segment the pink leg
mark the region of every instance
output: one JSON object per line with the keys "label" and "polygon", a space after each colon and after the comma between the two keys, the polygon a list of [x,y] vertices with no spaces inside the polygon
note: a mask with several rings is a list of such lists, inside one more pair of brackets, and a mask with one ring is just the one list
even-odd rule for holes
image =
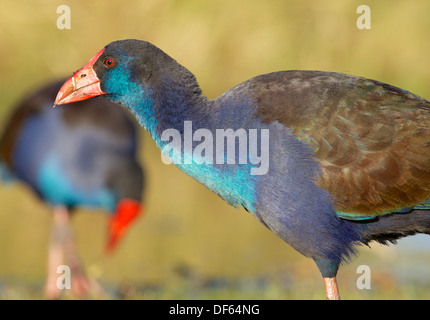
{"label": "pink leg", "polygon": [[340,297],[337,285],[336,278],[337,277],[324,277],[324,281],[326,293],[326,299],[329,300],[340,300]]}
{"label": "pink leg", "polygon": [[70,216],[67,208],[62,206],[54,207],[53,218],[53,224],[49,248],[48,261],[48,274],[44,289],[46,297],[50,299],[56,299],[60,298],[61,294],[64,290],[57,288],[57,280],[59,276],[57,273],[57,267],[64,264],[70,266],[71,280],[71,292],[76,298],[85,299],[90,291],[97,296],[102,296],[104,293],[102,288],[94,279],[90,279],[86,276],[77,252],[73,235],[70,225]]}
{"label": "pink leg", "polygon": [[53,211],[53,225],[51,231],[48,253],[48,264],[47,277],[44,289],[45,296],[50,299],[58,299],[61,295],[61,290],[57,286],[57,280],[58,276],[57,271],[57,266],[64,264],[64,243],[69,236],[70,238],[69,215],[68,210],[64,207],[55,207]]}

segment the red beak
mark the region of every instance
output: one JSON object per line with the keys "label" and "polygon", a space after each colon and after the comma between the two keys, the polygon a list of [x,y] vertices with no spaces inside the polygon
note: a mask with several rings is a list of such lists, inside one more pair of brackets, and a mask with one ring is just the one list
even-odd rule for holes
{"label": "red beak", "polygon": [[111,218],[109,222],[109,237],[106,248],[107,252],[112,252],[117,245],[119,241],[124,235],[126,231],[134,220],[138,217],[142,210],[141,203],[135,200],[128,199],[124,199],[119,202],[117,206],[116,213]]}
{"label": "red beak", "polygon": [[79,70],[74,73],[63,85],[59,91],[55,100],[54,106],[64,104],[75,102],[88,99],[97,96],[107,94],[101,90],[100,85],[100,81],[92,67],[104,50],[103,48],[84,66]]}

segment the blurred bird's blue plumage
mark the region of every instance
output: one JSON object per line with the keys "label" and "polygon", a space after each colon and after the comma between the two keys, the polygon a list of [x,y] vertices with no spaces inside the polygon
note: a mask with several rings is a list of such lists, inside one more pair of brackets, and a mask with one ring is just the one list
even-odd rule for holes
{"label": "blurred bird's blue plumage", "polygon": [[[76,108],[51,108],[55,93],[62,83],[58,82],[48,87],[26,100],[14,112],[5,131],[0,145],[4,176],[14,176],[25,182],[45,201],[53,205],[63,205],[70,208],[77,207],[99,207],[111,214],[115,212],[118,201],[127,197],[140,201],[142,190],[142,171],[136,161],[136,135],[133,123],[123,111],[119,111],[115,105],[101,101],[83,102]],[[102,111],[105,117],[100,119],[96,113]],[[119,165],[126,166],[122,170]]]}

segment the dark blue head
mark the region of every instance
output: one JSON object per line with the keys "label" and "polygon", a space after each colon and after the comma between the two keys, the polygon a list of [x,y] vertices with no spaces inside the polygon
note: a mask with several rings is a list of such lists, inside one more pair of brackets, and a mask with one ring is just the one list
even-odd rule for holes
{"label": "dark blue head", "polygon": [[88,63],[74,74],[63,86],[59,92],[55,104],[63,104],[90,98],[99,95],[104,95],[109,99],[124,106],[132,112],[147,130],[153,134],[159,120],[157,116],[162,113],[157,107],[176,104],[180,101],[190,101],[201,95],[201,91],[193,74],[157,47],[146,41],[134,40],[120,40],[109,44],[95,55]]}

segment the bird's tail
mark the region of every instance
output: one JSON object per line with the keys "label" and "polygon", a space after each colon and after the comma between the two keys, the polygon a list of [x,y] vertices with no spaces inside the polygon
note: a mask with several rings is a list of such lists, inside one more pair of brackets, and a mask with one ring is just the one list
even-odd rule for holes
{"label": "bird's tail", "polygon": [[4,163],[0,161],[0,181],[4,183],[8,183],[13,182],[17,179],[16,178],[14,175]]}
{"label": "bird's tail", "polygon": [[398,239],[403,237],[420,233],[426,234],[430,234],[430,210],[414,210],[408,213],[395,213],[377,218],[377,220],[356,222],[350,222],[357,224],[361,232],[363,243],[367,244],[373,240],[386,244],[389,242],[394,242]]}

